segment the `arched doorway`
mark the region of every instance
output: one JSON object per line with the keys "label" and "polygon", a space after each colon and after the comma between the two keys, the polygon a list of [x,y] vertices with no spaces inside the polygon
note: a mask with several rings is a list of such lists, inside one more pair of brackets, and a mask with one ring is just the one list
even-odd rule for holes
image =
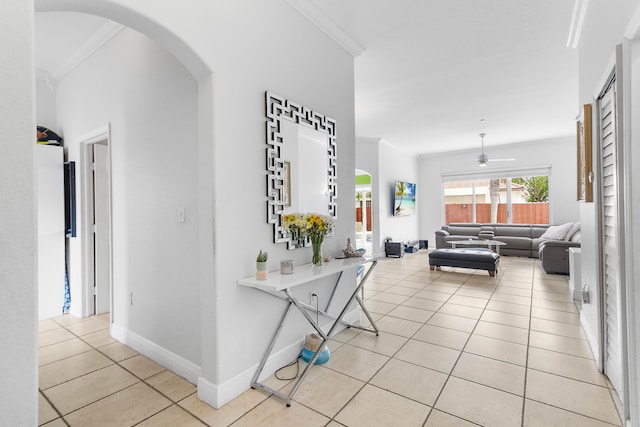
{"label": "arched doorway", "polygon": [[[196,81],[197,89],[194,128],[197,159],[191,164],[196,181],[193,209],[186,213],[187,221],[194,221],[198,230],[197,240],[190,249],[190,256],[199,260],[199,267],[193,274],[197,276],[195,288],[199,292],[207,292],[207,295],[200,295],[199,301],[207,301],[213,305],[214,294],[212,287],[214,271],[213,266],[213,248],[211,242],[213,231],[213,150],[213,87],[211,70],[199,55],[172,31],[145,15],[120,4],[99,0],[88,3],[83,1],[35,0],[35,12],[79,12],[102,17],[122,24],[144,35],[172,54],[180,62]],[[202,373],[201,359],[215,365],[215,354],[201,355],[202,350],[196,350],[184,361],[174,362],[179,366],[165,366],[196,384]],[[122,320],[127,315],[126,310],[112,312],[112,335],[140,351],[130,339],[146,345],[144,339],[151,341],[151,337],[127,335],[128,331],[116,328],[115,333],[113,326],[115,316]],[[214,319],[209,306],[205,311],[205,303],[199,303],[199,309],[205,314],[198,316],[198,323],[202,323],[202,327],[198,327],[202,335],[214,336]],[[181,206],[171,207],[171,217],[176,223],[180,223],[179,214]],[[91,290],[83,289],[84,295],[75,301],[87,301],[86,295]],[[131,304],[131,298],[126,302],[120,301],[122,305]],[[148,323],[151,319],[148,314],[142,313],[143,319],[146,315]],[[163,348],[158,345],[158,349],[148,346],[152,351]],[[77,283],[76,288],[81,288],[81,284]],[[193,339],[201,340],[201,335]],[[121,292],[120,299],[124,298]]]}
{"label": "arched doorway", "polygon": [[355,169],[355,198],[356,220],[356,247],[366,249],[366,253],[371,254],[372,250],[373,221],[372,206],[372,197],[371,174],[359,169]]}

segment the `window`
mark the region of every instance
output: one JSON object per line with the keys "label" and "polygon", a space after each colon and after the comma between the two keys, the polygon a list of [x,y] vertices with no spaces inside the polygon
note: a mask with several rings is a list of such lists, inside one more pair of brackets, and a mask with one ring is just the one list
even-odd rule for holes
{"label": "window", "polygon": [[462,222],[489,223],[538,224],[549,224],[549,208],[548,173],[540,175],[522,175],[503,177],[486,177],[482,176],[475,179],[457,179],[453,176],[443,175],[443,191],[445,223]]}

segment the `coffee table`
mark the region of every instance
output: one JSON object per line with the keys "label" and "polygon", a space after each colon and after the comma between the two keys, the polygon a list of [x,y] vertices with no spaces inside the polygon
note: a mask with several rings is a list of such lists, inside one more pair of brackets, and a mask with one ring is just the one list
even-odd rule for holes
{"label": "coffee table", "polygon": [[464,247],[486,247],[492,250],[498,254],[500,254],[500,246],[506,245],[506,243],[499,241],[495,240],[475,239],[469,239],[467,240],[450,241],[451,247],[455,249],[455,248],[459,246]]}

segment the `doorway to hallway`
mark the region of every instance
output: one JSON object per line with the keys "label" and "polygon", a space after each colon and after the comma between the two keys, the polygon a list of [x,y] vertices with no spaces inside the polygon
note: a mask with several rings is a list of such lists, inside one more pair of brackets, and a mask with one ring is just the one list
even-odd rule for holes
{"label": "doorway to hallway", "polygon": [[81,142],[84,147],[85,164],[81,187],[85,192],[83,199],[83,221],[86,231],[83,235],[85,282],[84,280],[85,308],[83,312],[87,315],[93,315],[111,312],[111,279],[112,275],[111,266],[111,208],[109,142],[109,132],[107,127]]}
{"label": "doorway to hallway", "polygon": [[355,226],[356,234],[356,248],[361,248],[365,249],[367,254],[372,254],[372,239],[373,225],[372,204],[371,175],[365,171],[356,169],[355,183],[355,198],[356,222]]}

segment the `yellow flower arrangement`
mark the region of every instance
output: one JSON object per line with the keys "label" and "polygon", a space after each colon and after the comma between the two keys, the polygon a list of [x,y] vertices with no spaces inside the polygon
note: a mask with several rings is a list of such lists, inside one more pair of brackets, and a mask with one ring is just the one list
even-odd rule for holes
{"label": "yellow flower arrangement", "polygon": [[329,216],[312,213],[305,216],[306,223],[305,232],[313,242],[314,239],[323,239],[333,228],[333,219]]}
{"label": "yellow flower arrangement", "polygon": [[310,213],[306,214],[300,213],[285,214],[283,218],[285,229],[292,233],[292,239],[298,239],[308,237],[312,244],[313,250],[313,264],[318,265],[322,263],[322,258],[320,250],[324,237],[332,231],[334,224],[333,218],[329,216],[315,213]]}

